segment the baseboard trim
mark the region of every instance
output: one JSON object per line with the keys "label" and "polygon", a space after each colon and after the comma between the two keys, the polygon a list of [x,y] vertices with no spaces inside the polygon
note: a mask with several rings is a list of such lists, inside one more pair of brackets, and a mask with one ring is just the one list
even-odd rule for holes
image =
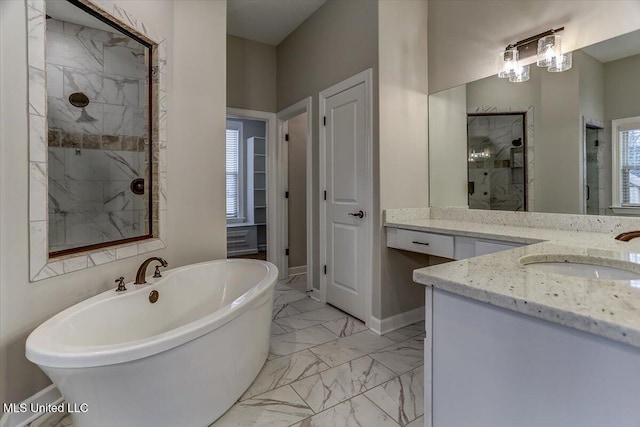
{"label": "baseboard trim", "polygon": [[[57,405],[63,401],[63,397],[55,385],[52,384],[21,402],[21,404],[26,404],[29,409],[31,404],[44,405],[48,404]],[[23,427],[45,414],[41,412],[35,413],[28,411],[26,412],[8,412],[4,414],[0,420],[0,427]]]}
{"label": "baseboard trim", "polygon": [[303,274],[306,274],[307,272],[307,266],[305,265],[301,266],[293,267],[289,267],[288,271],[288,275],[291,276]]}
{"label": "baseboard trim", "polygon": [[318,289],[313,288],[309,291],[307,291],[307,295],[311,298],[321,303],[320,292]]}
{"label": "baseboard trim", "polygon": [[379,319],[371,315],[371,320],[368,326],[370,330],[371,330],[379,335],[383,335],[425,319],[425,307],[423,306],[412,310],[394,315],[383,319]]}

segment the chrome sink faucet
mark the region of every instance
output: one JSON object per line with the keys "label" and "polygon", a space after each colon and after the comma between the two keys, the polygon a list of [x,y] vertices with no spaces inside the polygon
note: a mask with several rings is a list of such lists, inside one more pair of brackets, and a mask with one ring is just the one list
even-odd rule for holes
{"label": "chrome sink faucet", "polygon": [[[140,266],[136,274],[136,279],[134,284],[138,285],[147,283],[145,279],[146,275],[146,270],[149,264],[154,261],[158,261],[163,267],[168,267],[168,262],[162,258],[158,257],[152,257],[145,260]],[[157,267],[155,272],[154,277],[161,277],[159,270],[159,267]]]}

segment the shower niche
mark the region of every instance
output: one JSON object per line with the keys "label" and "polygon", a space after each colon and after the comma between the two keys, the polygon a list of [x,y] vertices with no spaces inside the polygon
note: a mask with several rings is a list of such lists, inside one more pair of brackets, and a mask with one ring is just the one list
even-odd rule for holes
{"label": "shower niche", "polygon": [[509,113],[467,113],[468,183],[468,198],[469,208],[474,209],[520,211],[527,211],[526,137],[525,132],[526,112],[511,112]]}

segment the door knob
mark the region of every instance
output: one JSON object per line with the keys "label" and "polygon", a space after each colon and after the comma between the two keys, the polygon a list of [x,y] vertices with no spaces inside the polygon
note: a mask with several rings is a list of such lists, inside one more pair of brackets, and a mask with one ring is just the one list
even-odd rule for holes
{"label": "door knob", "polygon": [[361,210],[356,213],[349,213],[348,215],[360,218],[360,219],[364,218],[365,215],[363,211]]}

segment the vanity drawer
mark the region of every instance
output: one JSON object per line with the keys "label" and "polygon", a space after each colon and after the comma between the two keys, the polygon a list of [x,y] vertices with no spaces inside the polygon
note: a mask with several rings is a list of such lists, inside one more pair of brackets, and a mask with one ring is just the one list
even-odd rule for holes
{"label": "vanity drawer", "polygon": [[454,254],[454,240],[453,236],[449,236],[437,234],[401,229],[389,228],[387,232],[387,246],[390,247],[448,258],[453,258]]}

